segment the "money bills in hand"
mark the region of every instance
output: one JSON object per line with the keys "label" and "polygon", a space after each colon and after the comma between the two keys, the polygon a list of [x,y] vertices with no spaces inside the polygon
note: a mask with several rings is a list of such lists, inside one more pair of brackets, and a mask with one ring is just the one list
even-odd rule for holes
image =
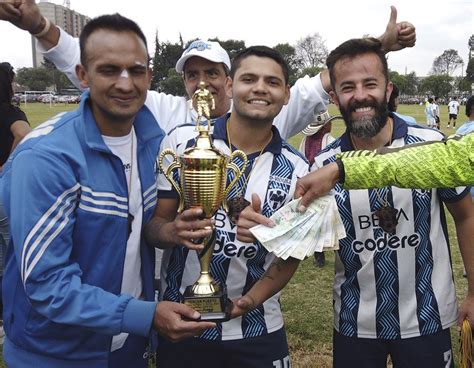
{"label": "money bills in hand", "polygon": [[289,256],[295,258],[302,260],[307,257],[312,255],[316,252],[339,249],[339,239],[346,237],[345,229],[338,211],[336,202],[333,195],[326,195],[312,202],[304,213],[298,212],[299,199],[294,200],[281,208],[270,217],[276,225],[272,228],[262,225],[258,225],[249,229],[252,233],[262,244],[268,251],[273,253],[278,257],[286,260]]}

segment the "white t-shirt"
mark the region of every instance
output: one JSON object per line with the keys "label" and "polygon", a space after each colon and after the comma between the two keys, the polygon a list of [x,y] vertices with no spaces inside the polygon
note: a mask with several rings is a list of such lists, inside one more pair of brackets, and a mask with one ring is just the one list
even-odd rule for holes
{"label": "white t-shirt", "polygon": [[459,102],[456,100],[451,100],[448,104],[449,114],[455,114],[457,115],[459,111]]}
{"label": "white t-shirt", "polygon": [[[140,240],[140,236],[142,221],[142,212],[143,206],[141,192],[141,185],[138,173],[137,154],[137,139],[133,128],[128,135],[119,137],[102,136],[105,143],[113,153],[120,158],[123,164],[129,195],[129,216],[132,215],[131,231],[128,239],[122,279],[121,293],[130,295],[138,299],[142,297],[143,289],[141,275]],[[129,333],[122,333],[113,337],[111,351],[116,350],[122,347]]]}

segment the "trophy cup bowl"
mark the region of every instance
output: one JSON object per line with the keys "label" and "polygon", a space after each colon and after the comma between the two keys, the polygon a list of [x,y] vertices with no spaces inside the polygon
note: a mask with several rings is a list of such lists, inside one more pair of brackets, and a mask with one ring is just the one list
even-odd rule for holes
{"label": "trophy cup bowl", "polygon": [[[179,202],[178,213],[187,208],[202,207],[204,218],[212,218],[221,206],[228,212],[227,199],[228,193],[237,182],[245,170],[247,163],[247,158],[244,152],[235,149],[230,156],[224,154],[219,150],[215,148],[209,135],[210,125],[209,117],[207,116],[208,123],[206,128],[200,124],[201,117],[199,114],[196,126],[199,133],[194,146],[186,149],[182,155],[177,155],[172,149],[166,149],[161,152],[158,163],[162,171],[179,195]],[[210,267],[216,239],[216,230],[214,229],[211,235],[203,239],[204,249],[198,253],[200,265],[200,276],[194,284],[186,287],[183,297],[183,302],[199,312],[202,320],[222,322],[229,319],[232,303],[227,297],[227,290],[225,285],[221,285],[214,280],[210,273]],[[234,171],[234,176],[229,184],[226,186],[228,170]],[[166,156],[172,156],[172,162],[165,168],[164,160]],[[238,157],[244,162],[241,169],[233,160]],[[176,169],[179,174],[179,184],[175,179],[173,174]],[[201,102],[198,95],[198,107]],[[207,99],[208,94],[202,93]]]}

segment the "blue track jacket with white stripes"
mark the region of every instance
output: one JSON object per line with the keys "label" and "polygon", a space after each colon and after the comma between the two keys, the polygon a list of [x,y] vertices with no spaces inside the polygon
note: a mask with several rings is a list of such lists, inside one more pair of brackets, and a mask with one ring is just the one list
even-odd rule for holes
{"label": "blue track jacket with white stripes", "polygon": [[[154,250],[141,241],[143,300],[120,294],[128,232],[128,187],[122,163],[105,144],[93,117],[87,92],[83,97],[79,109],[40,125],[20,144],[5,165],[0,182],[0,191],[7,209],[11,224],[11,242],[8,248],[3,283],[4,321],[10,353],[5,351],[6,361],[15,366],[53,367],[107,367],[110,352],[112,336],[124,332],[144,336],[150,335],[155,308],[153,284]],[[150,111],[144,106],[135,117],[134,127],[137,138],[137,159],[142,191],[144,225],[151,219],[156,202],[156,159],[163,133]]]}

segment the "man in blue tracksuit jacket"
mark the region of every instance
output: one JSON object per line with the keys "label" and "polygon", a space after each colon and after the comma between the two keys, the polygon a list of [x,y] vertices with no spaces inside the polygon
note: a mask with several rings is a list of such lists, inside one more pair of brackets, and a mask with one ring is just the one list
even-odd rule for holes
{"label": "man in blue tracksuit jacket", "polygon": [[81,36],[82,60],[77,72],[82,84],[90,90],[84,94],[79,109],[42,124],[24,139],[5,165],[0,182],[0,194],[4,200],[11,224],[11,240],[7,252],[4,279],[4,322],[6,333],[3,356],[9,367],[147,367],[146,351],[153,328],[172,340],[193,336],[215,324],[181,320],[181,314],[189,319],[200,316],[190,308],[176,303],[155,303],[153,286],[153,247],[147,247],[141,236],[141,228],[152,216],[156,202],[156,159],[163,133],[150,111],[143,106],[151,77],[145,38],[136,23],[116,14],[96,18],[88,23]]}

